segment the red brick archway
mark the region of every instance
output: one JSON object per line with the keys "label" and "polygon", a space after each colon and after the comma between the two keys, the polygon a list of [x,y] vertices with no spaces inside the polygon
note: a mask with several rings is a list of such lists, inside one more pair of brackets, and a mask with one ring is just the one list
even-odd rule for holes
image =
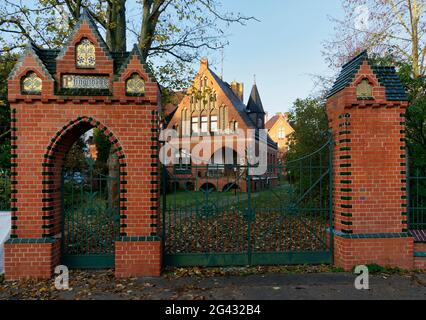
{"label": "red brick archway", "polygon": [[[5,266],[6,278],[12,280],[27,278],[51,278],[55,267],[60,264],[61,222],[61,203],[60,199],[61,171],[65,155],[76,139],[91,128],[98,128],[110,139],[120,160],[120,215],[121,234],[115,245],[115,272],[118,277],[139,276],[156,276],[160,274],[161,262],[161,240],[159,236],[159,198],[160,194],[159,157],[159,88],[137,46],[130,52],[110,53],[89,13],[84,12],[66,44],[60,51],[40,48],[30,44],[9,76],[8,85],[8,96],[12,113],[12,191],[11,201],[12,211],[12,226],[11,239],[5,244]],[[89,68],[78,68],[75,47],[83,38],[88,38],[95,48],[96,65]],[[29,90],[22,88],[23,79],[33,72],[38,78],[34,86]],[[139,91],[126,86],[134,74],[139,74]]]}
{"label": "red brick archway", "polygon": [[[42,167],[43,176],[45,177],[43,181],[43,221],[51,221],[44,226],[46,236],[52,236],[61,233],[61,194],[60,190],[61,182],[61,174],[65,158],[71,147],[83,134],[92,129],[96,128],[108,138],[112,145],[113,151],[116,155],[119,161],[120,169],[121,185],[126,185],[127,167],[125,154],[119,140],[109,129],[100,122],[90,117],[84,116],[71,121],[55,134],[46,150]],[[126,208],[126,194],[120,194],[120,208]],[[125,219],[123,216],[122,221],[121,234],[125,235]],[[52,194],[50,190],[54,191]]]}

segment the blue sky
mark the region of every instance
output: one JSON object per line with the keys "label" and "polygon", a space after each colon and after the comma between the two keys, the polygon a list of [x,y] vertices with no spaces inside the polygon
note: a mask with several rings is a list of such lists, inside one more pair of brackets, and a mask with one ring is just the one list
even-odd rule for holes
{"label": "blue sky", "polygon": [[[340,17],[344,14],[339,0],[264,0],[260,1],[248,0],[225,0],[224,5],[231,10],[238,11],[246,15],[253,15],[262,22],[250,22],[246,27],[234,26],[230,28],[230,45],[225,51],[224,78],[228,81],[237,80],[245,83],[245,96],[247,100],[253,81],[253,75],[256,74],[257,83],[265,109],[271,114],[286,111],[290,108],[295,99],[308,97],[314,90],[314,82],[310,74],[331,74],[322,55],[322,42],[330,37],[333,33],[333,26],[327,16]],[[220,74],[220,65],[216,69]]]}
{"label": "blue sky", "polygon": [[[322,53],[322,42],[330,37],[333,33],[333,26],[328,17],[341,17],[343,13],[340,0],[221,0],[225,11],[239,12],[247,16],[255,16],[260,22],[250,21],[247,26],[233,25],[225,32],[229,35],[230,44],[224,51],[224,79],[229,82],[235,80],[245,83],[245,101],[246,103],[253,83],[253,75],[256,74],[257,82],[265,109],[271,114],[287,111],[297,98],[306,98],[314,92],[314,82],[311,74],[324,75],[333,75],[326,65]],[[220,51],[207,58],[213,63],[212,68],[221,75]],[[136,17],[139,13],[134,9],[135,0],[129,0],[127,10],[128,18]],[[133,40],[128,39],[130,48]]]}
{"label": "blue sky", "polygon": [[[322,55],[322,42],[333,35],[333,26],[328,16],[341,17],[343,12],[340,0],[222,0],[223,11],[239,12],[243,15],[256,17],[261,22],[251,21],[245,26],[235,24],[225,31],[231,44],[224,50],[224,78],[228,83],[234,80],[245,83],[245,102],[247,102],[254,80],[255,75],[265,109],[271,115],[280,112],[287,112],[297,98],[306,98],[315,92],[313,74],[320,75],[333,75],[332,71],[328,68]],[[208,56],[210,64],[217,74],[221,75],[221,52],[217,51]],[[139,14],[133,8],[135,0],[129,0],[127,10],[128,18]],[[133,39],[128,39],[129,45]]]}

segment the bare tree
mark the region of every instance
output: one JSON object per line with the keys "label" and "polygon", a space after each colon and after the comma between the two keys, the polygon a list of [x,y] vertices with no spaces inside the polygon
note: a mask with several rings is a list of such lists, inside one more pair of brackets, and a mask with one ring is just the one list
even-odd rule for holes
{"label": "bare tree", "polygon": [[[236,13],[228,12],[223,8],[220,0],[137,0],[132,2],[124,0],[42,0],[31,2],[20,0],[4,0],[0,6],[0,53],[16,51],[24,47],[26,42],[30,41],[49,48],[56,48],[62,45],[70,30],[74,26],[80,15],[83,7],[87,9],[102,28],[111,51],[126,51],[126,35],[135,37],[145,58],[149,63],[156,62],[155,70],[159,81],[164,85],[176,89],[181,89],[188,85],[188,81],[193,74],[192,63],[202,55],[209,51],[222,48],[228,44],[224,30],[228,26],[233,23],[243,24],[255,18]],[[136,9],[130,16],[126,11],[126,5],[132,4]]]}
{"label": "bare tree", "polygon": [[412,67],[412,75],[414,79],[425,75],[426,69],[425,59],[426,55],[426,26],[425,22],[426,0],[342,0],[345,16],[343,20],[331,18],[335,25],[335,33],[332,39],[324,43],[324,54],[330,66],[335,67],[340,65],[361,50],[367,49],[379,55],[391,54],[402,61],[408,62]]}

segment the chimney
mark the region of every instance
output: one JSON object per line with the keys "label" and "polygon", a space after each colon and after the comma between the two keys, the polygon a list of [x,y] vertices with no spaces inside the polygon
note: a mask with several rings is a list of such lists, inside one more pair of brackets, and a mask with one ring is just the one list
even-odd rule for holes
{"label": "chimney", "polygon": [[265,112],[265,122],[266,124],[269,120],[269,113],[267,112]]}
{"label": "chimney", "polygon": [[205,57],[201,59],[200,62],[200,70],[203,70],[208,69],[209,65],[209,62],[207,58]]}
{"label": "chimney", "polygon": [[231,88],[232,90],[239,99],[243,102],[244,102],[244,85],[245,84],[234,81],[231,84]]}

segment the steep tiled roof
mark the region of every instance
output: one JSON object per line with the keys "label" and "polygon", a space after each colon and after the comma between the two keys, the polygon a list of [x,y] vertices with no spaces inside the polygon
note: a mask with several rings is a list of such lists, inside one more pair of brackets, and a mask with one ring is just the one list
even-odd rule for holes
{"label": "steep tiled roof", "polygon": [[42,61],[51,75],[53,76],[56,72],[56,58],[61,50],[49,49],[44,49],[38,48],[37,53],[39,57]]}
{"label": "steep tiled roof", "polygon": [[113,52],[111,54],[114,61],[114,75],[118,75],[119,73],[119,71],[123,65],[127,60],[129,58],[130,52]]}
{"label": "steep tiled roof", "polygon": [[62,58],[68,49],[70,43],[80,28],[83,22],[87,22],[90,28],[98,42],[100,47],[101,47],[105,54],[108,58],[112,59],[111,54],[107,45],[105,41],[99,32],[98,28],[93,18],[90,14],[88,10],[84,8],[79,20],[68,38],[67,42],[64,45],[60,51],[57,58]]}
{"label": "steep tiled roof", "polygon": [[333,87],[329,92],[327,98],[331,97],[348,86],[353,82],[354,78],[359,70],[361,65],[364,61],[368,59],[367,51],[365,51],[360,54],[344,65],[343,64],[342,70],[339,76],[335,82]]}
{"label": "steep tiled roof", "polygon": [[252,88],[252,89],[249,100],[247,105],[247,109],[249,113],[261,113],[265,114],[265,112],[263,106],[258,89],[256,84],[254,84]]}
{"label": "steep tiled roof", "polygon": [[273,116],[266,124],[265,127],[267,130],[271,130],[278,121],[280,118],[280,116],[278,115]]}
{"label": "steep tiled roof", "polygon": [[[68,48],[70,42],[78,31],[83,21],[88,23],[94,35],[98,41],[102,49],[107,57],[113,60],[113,72],[116,80],[126,68],[132,56],[137,56],[141,63],[144,67],[151,81],[156,82],[153,74],[148,65],[143,60],[142,55],[136,44],[131,52],[111,52],[106,44],[97,27],[95,22],[88,11],[84,9],[79,21],[73,30],[67,42],[62,49],[44,49],[39,47],[32,43],[29,44],[21,58],[15,66],[10,75],[11,78],[21,65],[23,60],[28,54],[32,54],[42,68],[53,81],[55,78],[57,67],[57,60],[63,56]],[[57,89],[57,94],[62,95],[102,96],[108,96],[112,94],[109,89]]]}
{"label": "steep tiled roof", "polygon": [[367,61],[378,79],[381,85],[385,87],[386,93],[386,99],[389,101],[407,101],[408,99],[406,92],[398,76],[394,67],[386,67],[376,66],[369,60],[367,51],[363,51],[343,66],[340,74],[327,96],[329,98],[344,89],[352,83],[363,62]]}
{"label": "steep tiled roof", "polygon": [[387,67],[373,66],[372,68],[379,81],[381,85],[385,87],[387,100],[392,101],[408,101],[408,97],[406,92],[394,67]]}
{"label": "steep tiled roof", "polygon": [[230,86],[221,79],[209,68],[209,70],[215,80],[227,97],[236,110],[237,110],[244,121],[249,128],[254,129],[256,128],[255,125],[250,118],[246,112],[246,107],[242,101],[238,98],[232,90]]}
{"label": "steep tiled roof", "polygon": [[[209,68],[209,71],[217,83],[225,94],[246,124],[249,129],[256,129],[256,125],[252,121],[247,112],[247,107],[236,95],[231,88],[230,85],[225,82],[218,76]],[[274,148],[278,148],[278,146],[272,139],[268,133],[267,137],[267,141],[268,145]],[[256,139],[260,138],[259,137],[259,133],[260,132],[256,131]],[[262,108],[263,110],[263,105]]]}
{"label": "steep tiled roof", "polygon": [[143,59],[142,54],[138,46],[135,44],[131,52],[129,53],[114,53],[114,55],[117,59],[117,61],[114,60],[114,68],[115,78],[118,79],[119,77],[124,71],[127,67],[132,57],[136,56],[144,67],[146,72],[150,78],[151,81],[156,82],[153,73],[150,69],[148,65],[144,63]]}

